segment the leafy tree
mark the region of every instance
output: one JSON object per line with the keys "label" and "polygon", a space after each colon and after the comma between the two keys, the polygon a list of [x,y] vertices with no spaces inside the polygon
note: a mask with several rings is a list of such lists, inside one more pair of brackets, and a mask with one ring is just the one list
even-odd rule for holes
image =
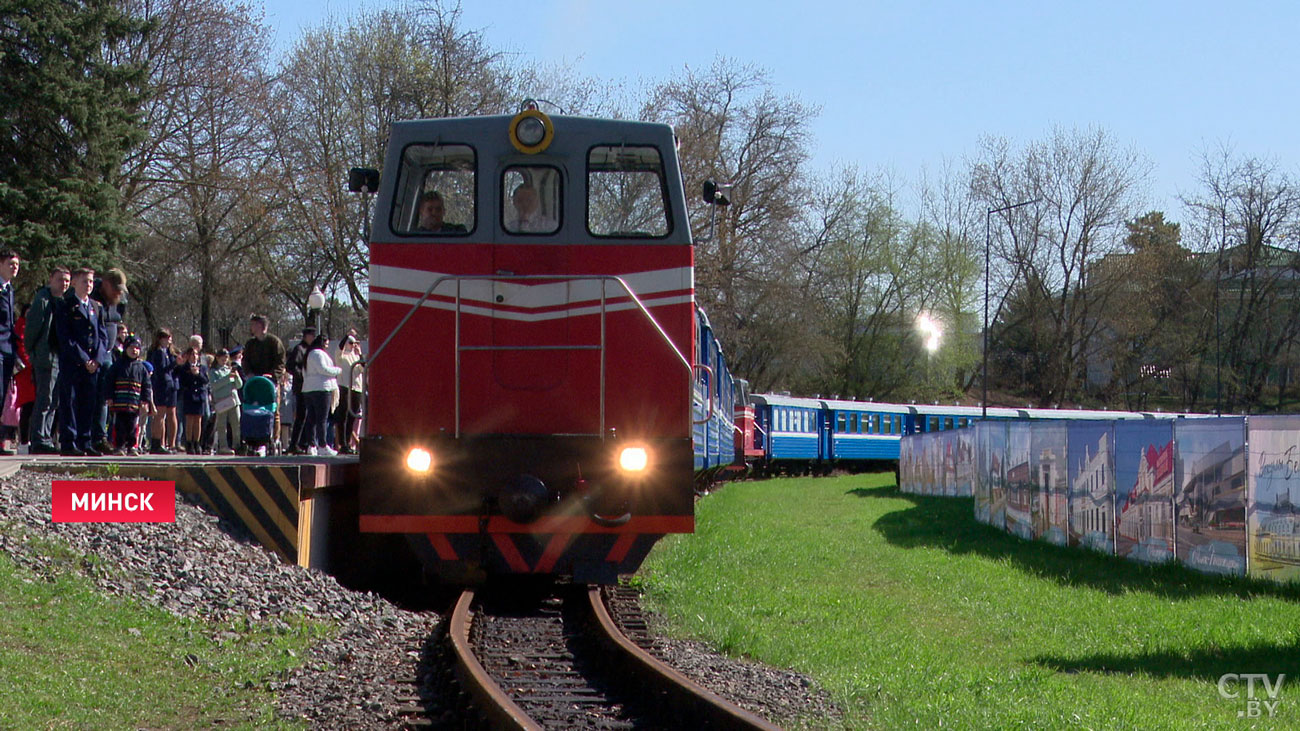
{"label": "leafy tree", "polygon": [[[30,259],[51,263],[109,265],[114,253],[131,235],[131,223],[123,208],[116,184],[125,153],[142,137],[138,111],[144,74],[140,65],[114,62],[111,50],[136,40],[146,31],[145,25],[110,0],[0,0],[0,242]],[[28,276],[41,279],[46,272],[32,272]]]}
{"label": "leafy tree", "polygon": [[1165,220],[1163,212],[1153,210],[1126,223],[1129,234],[1124,241],[1128,252],[1111,254],[1096,265],[1092,281],[1105,281],[1115,292],[1103,314],[1105,333],[1100,351],[1103,361],[1111,365],[1107,396],[1132,410],[1150,409],[1149,398],[1164,397],[1186,411],[1196,409],[1202,394],[1207,361],[1202,357],[1212,318],[1210,303],[1212,292],[1203,261],[1181,245],[1181,226]]}

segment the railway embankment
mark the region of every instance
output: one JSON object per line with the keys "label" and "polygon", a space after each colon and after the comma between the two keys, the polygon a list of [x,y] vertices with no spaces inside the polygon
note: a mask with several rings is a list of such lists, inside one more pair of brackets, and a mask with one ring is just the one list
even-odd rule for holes
{"label": "railway embankment", "polygon": [[[154,727],[303,724],[311,728],[385,729],[405,727],[411,716],[403,714],[413,682],[419,687],[438,658],[424,651],[443,618],[435,611],[410,611],[376,594],[352,591],[320,571],[286,563],[237,526],[178,494],[175,523],[52,523],[50,481],[70,477],[19,470],[0,479],[0,561],[11,561],[17,582],[55,587],[18,602],[0,592],[0,614],[25,601],[27,617],[78,614],[87,625],[111,625],[119,621],[103,619],[104,601],[73,606],[77,599],[58,595],[69,578],[112,603],[139,606],[144,614],[164,612],[177,620],[173,646],[150,649],[159,666],[140,673],[159,675],[160,694],[140,702]],[[106,630],[106,648],[92,647],[51,660],[54,676],[46,686],[38,682],[10,685],[4,693],[25,692],[26,725],[46,726],[60,719],[84,719],[84,724],[138,722],[127,710],[70,707],[151,687],[149,679],[134,677],[150,627],[134,622],[127,628]],[[721,655],[699,642],[655,638],[657,652],[697,682],[757,713],[776,720],[820,715],[824,697],[813,693],[805,676]],[[15,647],[13,628],[0,628],[0,662],[68,653],[68,638],[43,629],[22,637],[25,649]],[[215,707],[168,709],[180,699],[179,684],[212,683],[209,695],[230,696]],[[107,674],[104,696],[68,691],[65,678]],[[432,703],[432,727],[450,727],[458,724],[454,704]],[[238,673],[229,667],[239,662],[216,656],[266,644]],[[263,657],[268,647],[280,654],[277,671]],[[128,656],[118,664],[89,667],[115,654]],[[270,717],[257,709],[271,707]]]}
{"label": "railway embankment", "polygon": [[[178,495],[175,523],[51,523],[50,475],[20,471],[6,478],[0,493],[0,550],[38,580],[69,571],[86,576],[102,593],[156,606],[175,616],[188,619],[211,633],[214,643],[237,641],[240,628],[257,625],[288,633],[304,620],[320,620],[324,637],[312,644],[295,669],[260,680],[259,689],[275,697],[276,715],[283,720],[300,719],[317,728],[388,728],[396,726],[397,689],[389,678],[415,673],[419,658],[409,656],[409,647],[421,645],[440,618],[434,613],[407,611],[376,595],[351,591],[324,573],[287,564],[238,529]],[[62,702],[76,703],[76,696],[64,696]]]}

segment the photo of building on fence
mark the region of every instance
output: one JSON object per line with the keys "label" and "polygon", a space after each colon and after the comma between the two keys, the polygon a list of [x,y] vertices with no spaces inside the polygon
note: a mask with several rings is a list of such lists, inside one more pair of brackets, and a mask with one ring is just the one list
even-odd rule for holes
{"label": "photo of building on fence", "polygon": [[1176,441],[1178,446],[1177,487],[1175,499],[1177,555],[1184,564],[1203,572],[1241,575],[1246,573],[1246,424],[1243,418],[1188,420],[1176,425]]}
{"label": "photo of building on fence", "polygon": [[1021,538],[1030,539],[1035,538],[1032,518],[1036,494],[1031,479],[1030,455],[1031,451],[1031,430],[1029,422],[1010,422],[1007,426],[1007,440],[1005,476],[1006,492],[1005,526],[1008,532]]}
{"label": "photo of building on fence", "polygon": [[984,421],[965,429],[904,436],[901,447],[900,490],[936,496],[973,495],[974,518],[1025,539],[1077,546],[1146,563],[1180,562],[1200,572],[1300,582],[1300,416],[1263,416],[1128,420]]}
{"label": "photo of building on fence", "polygon": [[1163,563],[1174,559],[1173,491],[1174,473],[1174,447],[1172,422],[1116,422],[1114,427],[1116,506],[1116,554],[1144,563]]}
{"label": "photo of building on fence", "polygon": [[1068,425],[1069,457],[1069,486],[1067,496],[1069,520],[1069,544],[1108,554],[1114,554],[1115,502],[1113,452],[1111,423],[1106,422],[1073,422]]}
{"label": "photo of building on fence", "polygon": [[1031,458],[1030,463],[1035,494],[1031,515],[1035,537],[1057,545],[1066,545],[1068,540],[1067,509],[1067,464],[1068,436],[1067,425],[1063,422],[1045,424],[1043,428],[1033,429],[1031,436]]}
{"label": "photo of building on fence", "polygon": [[1249,571],[1252,576],[1280,581],[1300,581],[1300,460],[1300,417],[1281,416],[1250,419],[1248,466],[1250,481],[1246,508],[1249,540]]}

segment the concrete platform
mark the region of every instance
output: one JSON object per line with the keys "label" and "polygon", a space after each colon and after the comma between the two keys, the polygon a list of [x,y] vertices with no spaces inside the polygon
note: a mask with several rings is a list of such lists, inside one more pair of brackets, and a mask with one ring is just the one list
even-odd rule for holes
{"label": "concrete platform", "polygon": [[289,562],[329,571],[331,561],[330,524],[338,521],[346,534],[356,530],[345,523],[354,519],[359,460],[354,456],[322,457],[261,457],[166,455],[144,455],[136,457],[75,457],[22,455],[0,458],[0,479],[21,469],[70,474],[87,479],[109,479],[120,478],[174,481],[178,491],[196,496],[216,514],[247,529],[262,544]]}

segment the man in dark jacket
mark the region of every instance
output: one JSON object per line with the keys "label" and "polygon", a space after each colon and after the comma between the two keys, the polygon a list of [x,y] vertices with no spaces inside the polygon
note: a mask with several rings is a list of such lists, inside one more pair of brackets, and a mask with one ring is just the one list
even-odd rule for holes
{"label": "man in dark jacket", "polygon": [[108,349],[102,324],[103,305],[89,297],[94,281],[94,270],[82,267],[72,273],[72,289],[59,303],[54,317],[59,349],[59,399],[61,455],[70,456],[100,456],[91,443],[92,433],[98,405],[102,403],[97,373]]}
{"label": "man in dark jacket", "polygon": [[[18,314],[15,303],[13,280],[17,276],[20,266],[20,257],[14,251],[2,251],[0,255],[0,396],[7,395],[15,370],[23,367],[18,357],[21,334],[17,330]],[[16,453],[0,446],[0,455],[10,456]]]}
{"label": "man in dark jacket", "polygon": [[301,341],[290,351],[287,361],[287,370],[293,377],[292,390],[295,398],[294,419],[290,443],[290,453],[305,453],[307,448],[304,431],[306,416],[306,403],[302,397],[307,355],[316,337],[316,328],[310,326],[303,328]]}
{"label": "man in dark jacket", "polygon": [[32,360],[35,401],[30,419],[31,439],[30,454],[55,454],[53,426],[58,403],[56,386],[58,375],[58,364],[54,322],[56,307],[70,286],[70,274],[67,268],[58,265],[51,273],[48,284],[37,291],[28,313],[24,337],[26,348]]}
{"label": "man in dark jacket", "polygon": [[[279,399],[281,380],[286,371],[287,354],[283,342],[275,335],[268,332],[268,317],[254,313],[250,318],[250,330],[252,337],[244,344],[243,357],[244,378],[255,376],[269,376],[276,386],[277,404]],[[281,414],[276,409],[273,430],[274,439],[278,445],[280,438]]]}

